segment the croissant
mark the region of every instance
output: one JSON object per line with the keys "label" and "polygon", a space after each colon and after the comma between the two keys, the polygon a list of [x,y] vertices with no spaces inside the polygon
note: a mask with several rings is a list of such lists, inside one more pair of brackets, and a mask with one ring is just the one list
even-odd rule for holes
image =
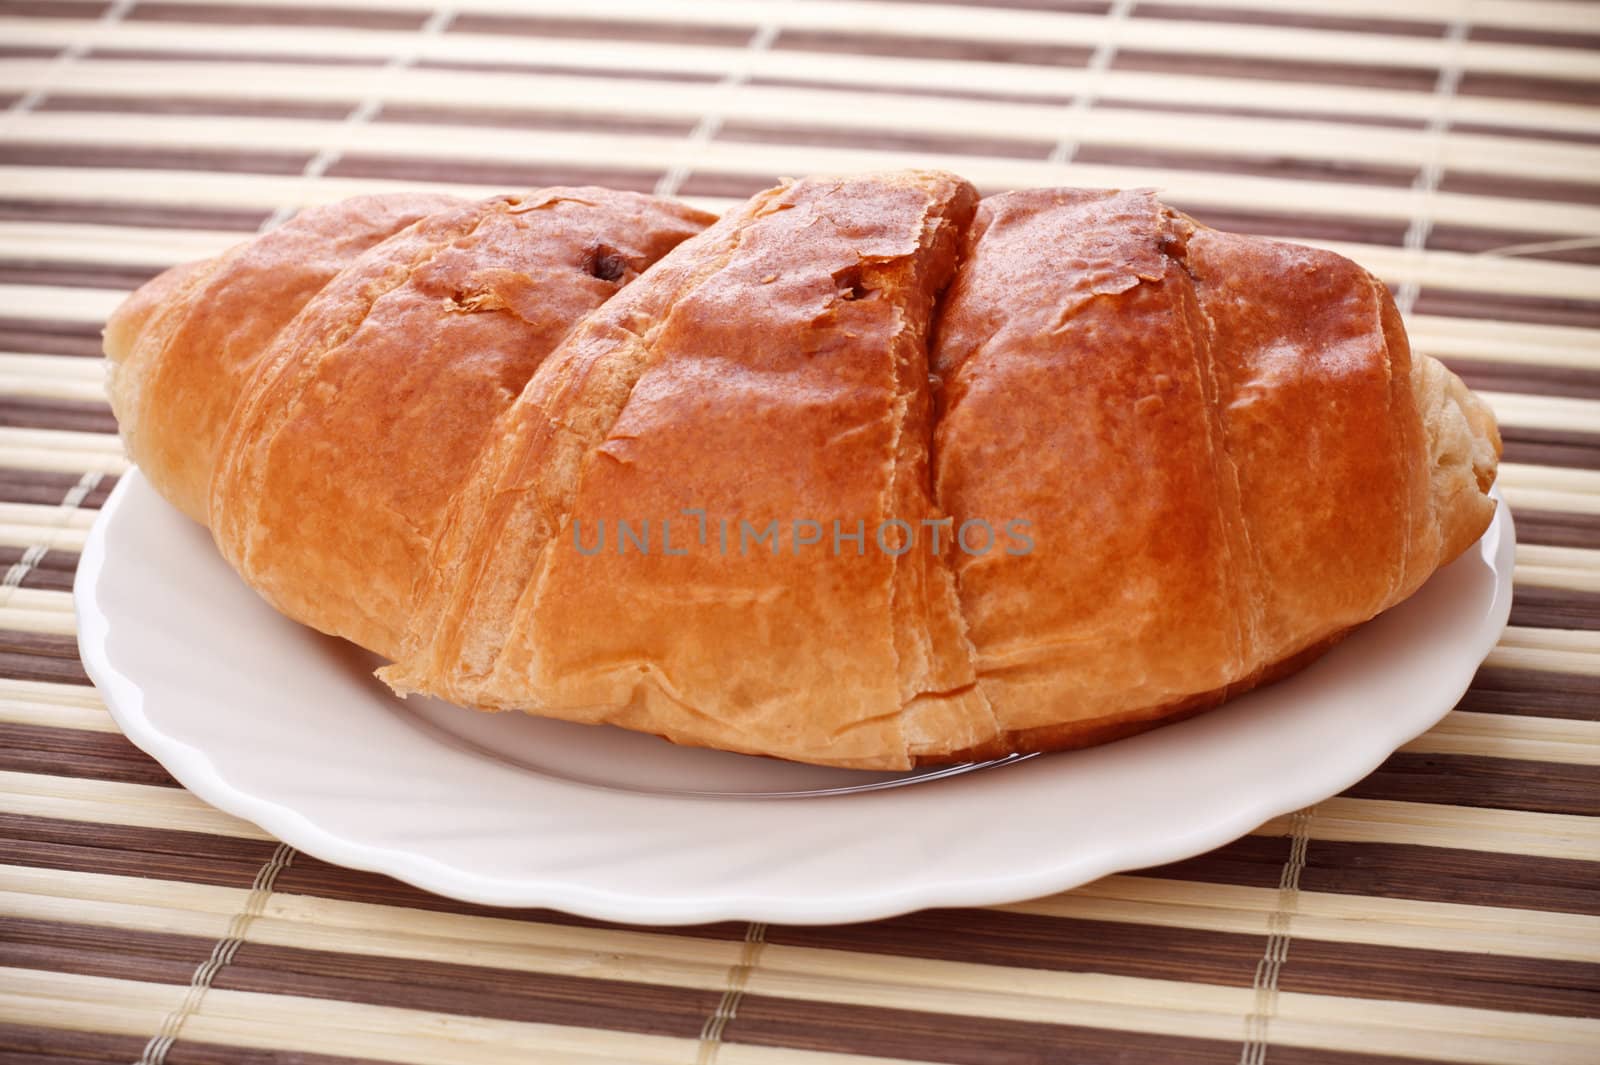
{"label": "croissant", "polygon": [[954,174],[912,171],[784,182],[718,218],[664,199],[595,188],[556,188],[474,202],[419,195],[370,196],[315,209],[208,262],[175,267],[132,295],[106,325],[111,399],[130,454],[159,492],[210,529],[220,551],[249,584],[286,615],[379,653],[389,685],[485,710],[514,710],[656,733],[672,741],[822,764],[886,770],[1098,743],[1199,711],[1305,665],[1345,633],[1406,597],[1486,530],[1501,440],[1488,408],[1435,359],[1412,353],[1388,290],[1358,265],[1329,252],[1211,230],[1142,191],[1039,189],[984,197]]}

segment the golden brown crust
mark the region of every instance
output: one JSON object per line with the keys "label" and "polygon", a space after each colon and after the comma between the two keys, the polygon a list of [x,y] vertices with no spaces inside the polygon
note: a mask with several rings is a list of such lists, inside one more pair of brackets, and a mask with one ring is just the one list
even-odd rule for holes
{"label": "golden brown crust", "polygon": [[333,205],[306,209],[275,231],[233,247],[215,259],[173,267],[137,292],[109,318],[104,347],[113,364],[110,396],[130,454],[164,496],[193,518],[205,523],[210,480],[227,420],[273,338],[337,273],[370,247],[426,215],[461,201],[442,195],[403,193],[356,197]]}
{"label": "golden brown crust", "polygon": [[392,657],[398,655],[435,539],[465,471],[484,448],[500,415],[571,328],[710,219],[700,212],[641,194],[575,187],[497,198],[438,211],[367,252],[318,294],[266,353],[248,399],[234,413],[221,450],[226,457],[211,485],[211,527],[221,550],[251,584],[288,615]]}
{"label": "golden brown crust", "polygon": [[[880,770],[1098,743],[1199,711],[1302,666],[1350,629],[1404,598],[1487,527],[1499,439],[1489,410],[1437,361],[1411,353],[1387,290],[1361,268],[1331,253],[1212,231],[1141,192],[1034,190],[977,200],[970,184],[936,171],[794,181],[760,194],[699,234],[706,217],[650,198],[586,189],[444,206],[320,280],[301,274],[295,308],[221,334],[227,359],[208,361],[194,306],[207,292],[257,316],[250,278],[287,252],[236,251],[225,290],[215,262],[173,271],[133,297],[107,328],[132,448],[159,488],[186,507],[201,482],[218,544],[249,581],[289,614],[394,658],[387,681],[473,706],[619,724],[691,744]],[[231,411],[216,475],[209,443],[186,456],[178,436],[143,431],[179,406],[186,389],[212,404],[183,431],[218,440],[216,405]]]}

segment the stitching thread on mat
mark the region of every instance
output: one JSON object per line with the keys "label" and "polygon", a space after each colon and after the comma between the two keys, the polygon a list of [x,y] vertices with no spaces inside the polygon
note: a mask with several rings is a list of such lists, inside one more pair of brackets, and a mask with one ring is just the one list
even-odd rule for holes
{"label": "stitching thread on mat", "polygon": [[1313,805],[1293,813],[1290,820],[1291,847],[1281,872],[1277,902],[1268,922],[1268,940],[1263,956],[1256,968],[1253,984],[1255,997],[1252,1012],[1245,1017],[1245,1035],[1239,1061],[1241,1065],[1265,1065],[1270,1021],[1276,1010],[1280,972],[1287,959],[1292,930],[1292,919],[1298,908],[1299,880],[1305,866],[1311,826],[1317,807]]}
{"label": "stitching thread on mat", "polygon": [[[1074,97],[1067,109],[1069,122],[1093,108],[1106,74],[1110,68],[1118,47],[1116,29],[1127,20],[1137,0],[1114,0],[1104,17],[1105,24],[1102,36],[1086,64],[1084,86]],[[1057,143],[1047,158],[1047,162],[1064,165],[1070,164],[1079,148],[1078,139],[1069,132]]]}
{"label": "stitching thread on mat", "polygon": [[[1469,21],[1462,16],[1449,22],[1445,38],[1448,51],[1441,65],[1434,91],[1435,104],[1426,129],[1429,145],[1427,158],[1411,188],[1421,200],[1404,236],[1403,246],[1413,261],[1419,263],[1433,227],[1431,204],[1445,170],[1443,147],[1450,120],[1449,110],[1462,76],[1461,49],[1468,33]],[[1401,315],[1409,317],[1420,292],[1420,284],[1414,279],[1407,279],[1399,286],[1395,299]]]}
{"label": "stitching thread on mat", "polygon": [[[6,111],[5,117],[9,119],[32,112],[52,91],[54,81],[59,74],[91,51],[94,42],[81,38],[69,44],[55,56],[40,83],[17,99]],[[138,0],[115,0],[92,25],[99,27],[110,27],[122,22]]]}
{"label": "stitching thread on mat", "polygon": [[[374,91],[355,106],[345,117],[338,132],[342,143],[354,129],[367,123],[378,114],[384,103],[386,86],[401,73],[413,65],[419,57],[421,44],[425,39],[441,35],[456,18],[454,7],[443,6],[436,9],[417,30],[416,41],[407,49],[391,56],[380,71]],[[329,145],[319,150],[307,163],[300,176],[303,181],[316,181],[341,159],[346,149]],[[259,231],[264,233],[276,228],[294,215],[298,209],[296,205],[283,204],[261,226]]]}
{"label": "stitching thread on mat", "polygon": [[21,586],[22,582],[54,546],[55,539],[86,498],[101,482],[104,473],[88,470],[66,494],[59,506],[59,515],[52,525],[40,532],[41,540],[30,545],[18,561],[9,567],[0,585],[0,606],[10,602],[13,590]]}
{"label": "stitching thread on mat", "polygon": [[209,957],[196,968],[183,999],[166,1017],[157,1033],[147,1044],[135,1065],[163,1065],[167,1054],[178,1038],[185,1021],[196,1012],[219,971],[230,963],[241,945],[250,925],[262,912],[278,875],[290,864],[296,851],[287,844],[280,843],[269,859],[258,871],[244,905],[231,921],[225,936],[216,943]]}
{"label": "stitching thread on mat", "polygon": [[[726,74],[717,86],[720,94],[725,94],[741,85],[748,79],[753,59],[769,50],[779,33],[777,22],[770,22],[759,27],[752,35],[738,64]],[[691,149],[708,144],[722,128],[724,116],[716,110],[707,110],[687,137],[686,146]],[[654,194],[663,197],[675,197],[693,168],[687,163],[679,163],[668,170],[655,185]]]}
{"label": "stitching thread on mat", "polygon": [[729,968],[724,992],[715,1010],[706,1020],[701,1030],[696,1065],[714,1065],[720,1051],[724,1030],[736,1014],[750,977],[756,967],[765,944],[767,923],[752,922],[747,925],[746,932],[738,961]]}

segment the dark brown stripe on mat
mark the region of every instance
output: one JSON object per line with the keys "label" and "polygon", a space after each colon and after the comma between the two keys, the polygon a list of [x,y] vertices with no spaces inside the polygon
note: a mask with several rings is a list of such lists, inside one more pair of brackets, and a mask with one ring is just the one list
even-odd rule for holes
{"label": "dark brown stripe on mat", "polygon": [[756,175],[695,172],[690,174],[680,187],[680,196],[708,196],[745,198],[778,184],[778,175]]}
{"label": "dark brown stripe on mat", "polygon": [[[74,401],[0,395],[0,426],[53,429],[106,433],[115,433],[118,427],[107,403],[98,401]],[[4,279],[4,267],[0,265],[0,279]]]}
{"label": "dark brown stripe on mat", "polygon": [[0,629],[0,677],[88,684],[89,680],[78,657],[75,637]]}
{"label": "dark brown stripe on mat", "polygon": [[[1081,14],[1106,14],[1109,10],[1111,0],[961,0],[961,6],[968,7],[1046,11]],[[951,0],[902,0],[900,2],[946,5]]]}
{"label": "dark brown stripe on mat", "polygon": [[1348,217],[1326,217],[1297,213],[1280,213],[1221,208],[1163,195],[1162,202],[1192,215],[1199,221],[1213,228],[1289,240],[1333,240],[1400,247],[1403,243],[1408,223],[1402,221]]}
{"label": "dark brown stripe on mat", "polygon": [[[1499,249],[1511,249],[1557,242],[1562,237],[1546,233],[1442,224],[1434,226],[1429,235],[1427,245],[1429,249],[1475,254],[1491,253]],[[1576,248],[1560,248],[1516,253],[1515,258],[1560,261],[1600,266],[1600,241],[1593,246]]]}
{"label": "dark brown stripe on mat", "polygon": [[[1600,1016],[1600,964],[1477,952],[1378,946],[1358,943],[1338,943],[1295,937],[1289,948],[1289,961],[1280,970],[1278,987],[1283,991],[1566,1016]],[[1440,947],[1450,947],[1450,933],[1439,931]]]}
{"label": "dark brown stripe on mat", "polygon": [[1066,105],[1073,101],[1074,95],[1017,93],[966,89],[960,86],[942,87],[896,84],[868,84],[851,82],[847,80],[834,80],[756,76],[749,77],[745,83],[750,86],[781,87],[846,91],[852,94],[888,94],[920,96],[936,99],[944,98],[1038,105]]}
{"label": "dark brown stripe on mat", "polygon": [[0,166],[93,167],[299,175],[304,169],[312,153],[217,149],[202,149],[42,144],[12,142],[0,146]]}
{"label": "dark brown stripe on mat", "polygon": [[1533,140],[1555,141],[1588,144],[1600,144],[1600,133],[1593,133],[1579,130],[1542,128],[1538,126],[1513,126],[1484,122],[1473,122],[1451,121],[1450,128],[1451,133],[1479,134]]}
{"label": "dark brown stripe on mat", "polygon": [[1600,328],[1600,301],[1515,295],[1478,291],[1459,291],[1425,287],[1419,294],[1414,307],[1415,313],[1482,319],[1592,328]]}
{"label": "dark brown stripe on mat", "polygon": [[0,966],[166,984],[188,984],[196,967],[210,955],[215,942],[214,938],[11,917],[0,913]]}
{"label": "dark brown stripe on mat", "polygon": [[531,108],[501,109],[392,104],[383,106],[372,122],[434,124],[455,127],[463,126],[574,131],[601,131],[626,134],[680,136],[690,134],[697,122],[696,118],[664,119]]}
{"label": "dark brown stripe on mat", "polygon": [[820,926],[770,926],[765,936],[767,943],[809,948],[857,951],[900,957],[963,962],[1018,968],[1177,980],[1249,988],[1267,941],[1263,935],[1052,917],[996,910],[927,910],[868,924]]}
{"label": "dark brown stripe on mat", "polygon": [[[1600,183],[1520,177],[1451,170],[1444,175],[1438,188],[1442,192],[1593,205],[1600,204]],[[1574,235],[1570,233],[1549,234],[1550,240]]]}
{"label": "dark brown stripe on mat", "polygon": [[[146,1038],[97,1032],[84,1032],[33,1026],[0,1024],[0,1065],[124,1065],[139,1058],[147,1042]],[[289,1050],[249,1048],[197,1042],[185,1036],[168,1051],[165,1060],[168,1065],[394,1065],[377,1059],[340,1057]]]}
{"label": "dark brown stripe on mat", "polygon": [[1600,514],[1586,514],[1546,511],[1519,508],[1514,512],[1519,542],[1571,547],[1600,548]]}
{"label": "dark brown stripe on mat", "polygon": [[[38,503],[58,506],[85,475],[78,473],[19,469],[0,467],[0,501]],[[96,486],[80,504],[78,509],[98,509],[116,483],[118,476],[104,473]]]}
{"label": "dark brown stripe on mat", "polygon": [[1115,1063],[1181,1062],[1185,1065],[1237,1065],[1241,1049],[1238,1042],[985,1017],[980,1019],[945,1014],[827,1002],[813,1002],[747,993],[741,998],[736,1016],[722,1034],[725,1043],[964,1065],[1108,1065]]}
{"label": "dark brown stripe on mat", "polygon": [[593,184],[631,191],[651,192],[662,174],[655,171],[626,171],[617,169],[418,157],[374,156],[353,153],[343,156],[328,172],[328,176],[393,179],[498,186],[510,189],[533,188],[551,185],[572,185]]}
{"label": "dark brown stripe on mat", "polygon": [[20,1024],[0,1023],[0,1065],[126,1065],[140,1056],[147,1041],[141,1037],[78,1031]]}
{"label": "dark brown stripe on mat", "polygon": [[[0,502],[19,502],[52,505],[59,505],[82,478],[82,474],[50,471],[24,470],[0,467]],[[99,509],[117,480],[115,475],[106,474],[80,505],[80,509]]]}
{"label": "dark brown stripe on mat", "polygon": [[96,0],[50,0],[46,3],[39,0],[4,0],[0,5],[0,17],[14,18],[19,17],[35,17],[56,19],[95,18],[102,16],[110,4]]}
{"label": "dark brown stripe on mat", "polygon": [[[1474,389],[1539,395],[1600,399],[1600,371],[1576,367],[1544,366],[1463,359],[1444,356],[1440,359],[1467,384]],[[1429,298],[1426,292],[1417,301],[1416,313],[1437,313],[1478,319],[1505,320],[1503,314],[1486,312],[1470,313],[1474,309],[1469,301],[1474,299],[1489,300],[1493,298],[1483,294],[1449,294],[1449,300],[1436,299],[1429,305],[1442,309],[1426,310],[1423,302]]]}
{"label": "dark brown stripe on mat", "polygon": [[1343,794],[1364,799],[1445,804],[1461,807],[1516,810],[1595,817],[1600,815],[1600,766],[1545,762],[1474,755],[1397,752],[1373,773]]}
{"label": "dark brown stripe on mat", "polygon": [[90,224],[187,229],[233,230],[243,235],[256,231],[272,212],[263,210],[172,206],[108,201],[57,201],[22,199],[0,199],[0,219],[71,224]]}
{"label": "dark brown stripe on mat", "polygon": [[[1466,694],[1456,709],[1475,712],[1558,718],[1569,720],[1600,721],[1600,676],[1513,669],[1485,666],[1480,668]],[[1522,539],[1523,515],[1517,514],[1519,539]],[[1513,600],[1524,595],[1524,589],[1518,588]]]}
{"label": "dark brown stripe on mat", "polygon": [[1254,156],[1231,153],[1209,153],[1163,149],[1082,144],[1074,157],[1075,161],[1087,164],[1146,167],[1261,176],[1300,181],[1319,181],[1401,188],[1410,186],[1418,173],[1415,168],[1323,160],[1296,159],[1269,152]]}
{"label": "dark brown stripe on mat", "polygon": [[1600,862],[1397,843],[1347,842],[1313,839],[1300,880],[1300,890],[1596,915],[1600,915]]}
{"label": "dark brown stripe on mat", "polygon": [[1600,82],[1538,77],[1475,71],[1463,73],[1457,92],[1462,95],[1504,97],[1550,101],[1592,106],[1600,103]]}
{"label": "dark brown stripe on mat", "polygon": [[[1579,33],[1571,31],[1539,30],[1497,26],[1473,26],[1469,33],[1470,40],[1530,45],[1542,47],[1575,48],[1590,50],[1600,50],[1600,32]],[[1600,26],[1600,14],[1593,19],[1596,26]]]}
{"label": "dark brown stripe on mat", "polygon": [[0,351],[100,358],[103,354],[101,343],[101,323],[24,319],[0,318]]}
{"label": "dark brown stripe on mat", "polygon": [[1600,470],[1600,434],[1580,433],[1563,430],[1535,429],[1518,426],[1501,426],[1504,449],[1503,460],[1509,462]]}
{"label": "dark brown stripe on mat", "polygon": [[201,99],[185,97],[112,96],[51,94],[35,110],[43,112],[130,113],[174,115],[266,117],[342,120],[359,101],[328,102],[279,101],[256,99]]}
{"label": "dark brown stripe on mat", "polygon": [[382,67],[388,60],[384,57],[345,56],[337,55],[309,55],[297,53],[241,52],[167,49],[141,49],[110,47],[91,48],[85,59],[91,62],[97,59],[158,62],[168,63],[203,62],[271,63],[360,67]]}
{"label": "dark brown stripe on mat", "polygon": [[1600,593],[1520,584],[1515,590],[1510,619],[1511,625],[1593,631],[1600,628]]}
{"label": "dark brown stripe on mat", "polygon": [[389,11],[327,7],[276,6],[262,7],[151,2],[142,0],[125,17],[129,22],[146,21],[287,27],[342,27],[379,30],[419,30],[427,17],[418,11]]}
{"label": "dark brown stripe on mat", "polygon": [[[77,553],[49,551],[25,574],[20,586],[31,589],[61,591],[71,591],[78,559]],[[0,549],[0,571],[19,561],[25,550],[18,548],[6,547]]]}
{"label": "dark brown stripe on mat", "polygon": [[1093,105],[1103,110],[1131,110],[1157,114],[1188,114],[1211,116],[1323,122],[1376,127],[1421,130],[1427,127],[1426,121],[1418,118],[1310,110],[1297,106],[1289,108],[1223,106],[1203,103],[1187,104],[1107,97],[1097,97]]}
{"label": "dark brown stripe on mat", "polygon": [[705,84],[720,81],[721,75],[712,73],[563,65],[559,64],[433,59],[421,59],[412,65],[414,69],[447,70],[479,73],[544,74],[601,78],[608,80],[642,80]]}
{"label": "dark brown stripe on mat", "polygon": [[1139,870],[1138,875],[1158,878],[1255,887],[1278,887],[1284,863],[1289,857],[1291,843],[1287,836],[1246,836],[1215,850],[1178,862]]}
{"label": "dark brown stripe on mat", "polygon": [[1437,71],[1427,68],[1373,66],[1350,63],[1318,62],[1260,57],[1181,54],[1135,49],[1120,49],[1112,62],[1112,69],[1261,80],[1339,84],[1365,87],[1431,92],[1438,77]]}
{"label": "dark brown stripe on mat", "polygon": [[249,889],[262,865],[270,859],[278,846],[277,842],[165,829],[154,829],[36,817],[0,812],[0,861],[19,866],[136,877]]}
{"label": "dark brown stripe on mat", "polygon": [[62,49],[51,47],[37,47],[0,45],[0,58],[11,59],[49,59],[61,54]]}
{"label": "dark brown stripe on mat", "polygon": [[131,265],[112,263],[76,263],[52,261],[0,260],[0,284],[26,284],[74,287],[134,289],[165,269],[162,265]]}
{"label": "dark brown stripe on mat", "polygon": [[937,134],[923,131],[867,130],[801,125],[771,125],[729,120],[716,135],[716,140],[729,142],[852,148],[886,151],[939,152],[957,154],[1042,160],[1048,157],[1055,145],[1054,141],[1019,138]]}
{"label": "dark brown stripe on mat", "polygon": [[1137,4],[1130,15],[1137,18],[1227,23],[1245,25],[1264,25],[1316,30],[1421,37],[1442,37],[1446,28],[1442,22],[1419,20],[1397,20],[1314,14],[1260,9],[1246,9],[1146,2]]}
{"label": "dark brown stripe on mat", "polygon": [[960,40],[884,34],[855,34],[843,32],[784,29],[771,45],[773,50],[800,51],[829,54],[844,54],[1038,65],[1053,67],[1080,67],[1086,65],[1094,49],[1085,45],[975,40]]}
{"label": "dark brown stripe on mat", "polygon": [[740,26],[697,25],[677,22],[659,22],[461,13],[453,21],[446,32],[557,38],[645,41],[653,43],[680,45],[744,46],[757,30],[754,25]]}
{"label": "dark brown stripe on mat", "polygon": [[697,1037],[706,1017],[716,1010],[722,989],[699,989],[448,963],[274,946],[245,942],[212,984],[216,989],[288,995],[530,1023],[546,1023],[685,1038]]}
{"label": "dark brown stripe on mat", "polygon": [[66,777],[177,788],[177,783],[161,766],[119,733],[0,722],[0,770]]}

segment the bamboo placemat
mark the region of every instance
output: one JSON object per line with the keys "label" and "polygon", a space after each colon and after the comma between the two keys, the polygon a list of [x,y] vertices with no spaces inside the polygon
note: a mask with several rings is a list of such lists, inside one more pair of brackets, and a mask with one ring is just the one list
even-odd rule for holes
{"label": "bamboo placemat", "polygon": [[[353,1061],[842,1065],[856,1062],[1063,1063],[1600,1062],[1600,4],[1564,0],[972,0],[967,5],[859,0],[582,4],[567,0],[258,0],[245,8],[198,0],[12,0],[0,4],[0,738],[0,1062],[333,1065]],[[1200,858],[1009,907],[931,912],[850,928],[720,925],[662,930],[467,906],[311,859],[198,802],[119,735],[78,663],[69,585],[87,527],[125,464],[101,390],[99,327],[124,292],[171,263],[212,253],[308,205],[371,190],[434,186],[481,194],[552,183],[594,182],[681,195],[717,209],[787,174],[901,165],[943,165],[991,190],[1045,184],[1154,186],[1210,224],[1322,244],[1358,258],[1394,285],[1417,347],[1442,357],[1495,405],[1507,439],[1502,479],[1520,534],[1512,626],[1457,710],[1352,790]]]}

